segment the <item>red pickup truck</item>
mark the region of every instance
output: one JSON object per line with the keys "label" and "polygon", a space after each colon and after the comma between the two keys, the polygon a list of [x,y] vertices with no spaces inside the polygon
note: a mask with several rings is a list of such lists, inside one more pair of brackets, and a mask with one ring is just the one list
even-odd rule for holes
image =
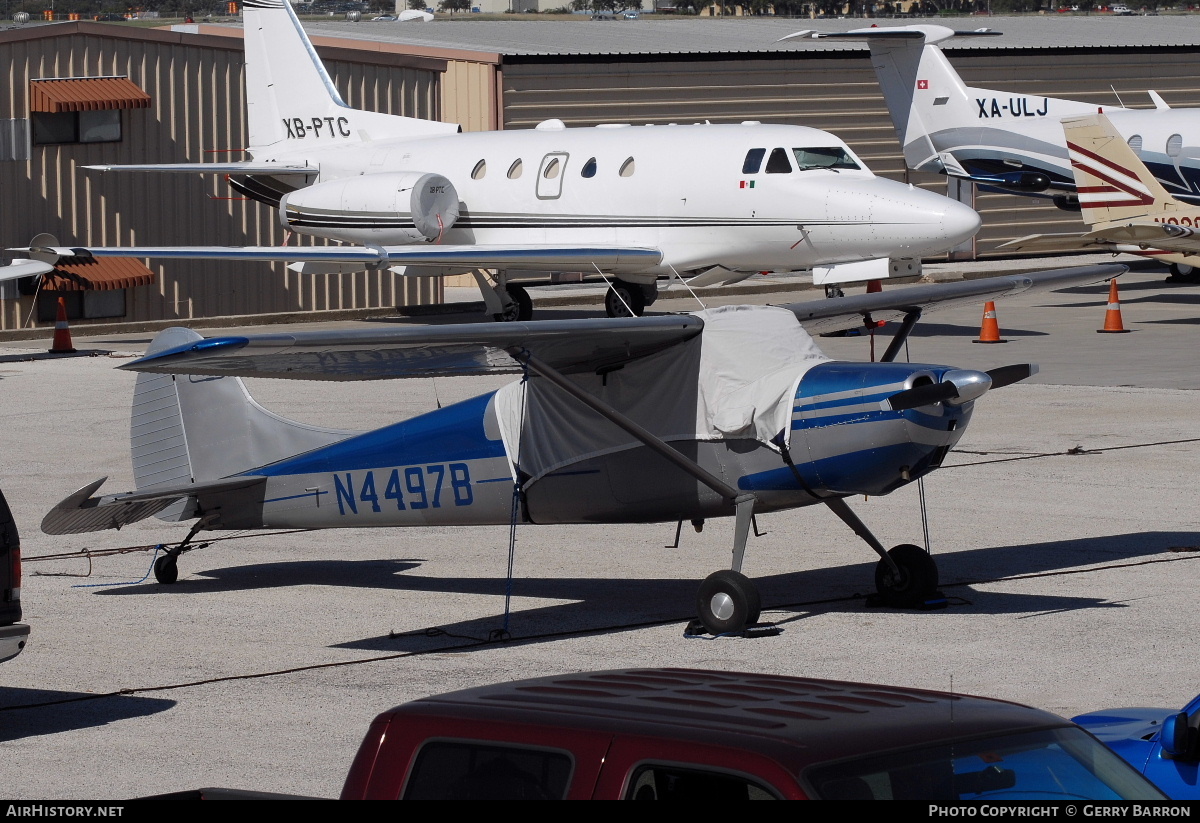
{"label": "red pickup truck", "polygon": [[412,701],[377,716],[355,758],[341,795],[342,799],[918,799],[926,801],[1009,799],[1165,799],[1153,785],[1081,728],[1056,715],[1005,701],[896,687],[779,676],[679,669],[629,669],[539,678],[470,689]]}

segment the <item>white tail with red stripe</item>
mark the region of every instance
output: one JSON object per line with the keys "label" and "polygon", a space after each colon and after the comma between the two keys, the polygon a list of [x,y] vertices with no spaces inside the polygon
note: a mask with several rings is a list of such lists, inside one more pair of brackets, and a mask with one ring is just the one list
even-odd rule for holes
{"label": "white tail with red stripe", "polygon": [[1169,213],[1192,212],[1200,214],[1200,210],[1180,203],[1159,183],[1102,113],[1079,117],[1066,118],[1062,121],[1084,221],[1092,226]]}

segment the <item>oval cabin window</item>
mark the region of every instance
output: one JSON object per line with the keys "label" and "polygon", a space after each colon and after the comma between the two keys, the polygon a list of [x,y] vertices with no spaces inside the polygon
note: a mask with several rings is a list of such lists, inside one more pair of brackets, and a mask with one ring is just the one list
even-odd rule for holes
{"label": "oval cabin window", "polygon": [[475,180],[481,180],[486,174],[486,160],[480,160],[475,166],[471,174],[471,178]]}
{"label": "oval cabin window", "polygon": [[1166,152],[1169,157],[1176,158],[1180,155],[1182,147],[1182,136],[1179,134],[1173,134],[1168,139],[1166,145]]}
{"label": "oval cabin window", "polygon": [[584,165],[581,171],[581,176],[585,178],[591,178],[595,176],[597,172],[597,163],[596,158],[592,157]]}
{"label": "oval cabin window", "polygon": [[633,157],[628,157],[621,166],[619,170],[619,176],[627,178],[633,176],[635,169],[635,161]]}
{"label": "oval cabin window", "polygon": [[511,165],[507,173],[507,177],[510,179],[517,179],[521,176],[523,169],[523,163],[521,159],[517,159]]}
{"label": "oval cabin window", "polygon": [[1136,153],[1140,153],[1142,149],[1142,144],[1143,140],[1141,135],[1134,135],[1129,138],[1128,143],[1129,147]]}
{"label": "oval cabin window", "polygon": [[553,158],[546,166],[543,175],[545,179],[555,179],[559,174],[561,165],[559,158]]}

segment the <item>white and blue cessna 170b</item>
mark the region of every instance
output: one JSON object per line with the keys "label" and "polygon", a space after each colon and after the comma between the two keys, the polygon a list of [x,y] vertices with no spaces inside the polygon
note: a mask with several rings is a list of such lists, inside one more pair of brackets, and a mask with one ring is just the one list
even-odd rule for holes
{"label": "white and blue cessna 170b", "polygon": [[[884,603],[904,607],[924,603],[937,589],[938,569],[926,550],[907,543],[887,551],[844,502],[852,494],[886,495],[936,469],[962,435],[977,400],[989,390],[1026,378],[1037,368],[1024,364],[983,371],[893,362],[924,309],[1098,281],[1125,271],[1110,265],[907,288],[779,307],[738,306],[677,315],[273,334],[205,339],[186,328],[162,331],[141,359],[121,367],[138,371],[130,423],[135,492],[94,496],[105,479],[86,485],[46,514],[41,529],[53,535],[118,528],[153,515],[169,521],[197,520],[187,537],[154,562],[159,582],[175,582],[178,558],[201,530],[701,521],[727,515],[735,518],[732,569],[713,573],[700,586],[697,607],[703,624],[713,633],[738,631],[759,618],[760,595],[741,570],[752,514],[823,503],[880,555],[875,582]],[[282,419],[252,401],[238,376],[346,381],[523,371],[524,378],[487,394],[366,433],[327,430]],[[809,334],[904,319],[879,363],[837,362],[825,357]]]}
{"label": "white and blue cessna 170b", "polygon": [[285,261],[300,271],[316,273],[382,267],[410,276],[474,273],[490,313],[498,319],[528,319],[532,310],[527,292],[510,278],[565,270],[616,278],[605,302],[610,315],[638,314],[656,296],[657,278],[681,276],[700,286],[734,282],[760,272],[843,266],[829,281],[886,278],[891,260],[911,262],[949,249],[974,235],[981,222],[972,209],[939,195],[873,175],[840,138],[812,128],[754,123],[568,128],[555,119],[531,129],[460,134],[458,125],[351,109],[344,103],[286,0],[249,0],[244,4],[249,162],[90,167],[105,170],[226,174],[237,190],[277,208],[281,223],[290,232],[354,244],[344,246],[43,249],[37,258],[54,262],[60,254]]}
{"label": "white and blue cessna 170b", "polygon": [[[856,29],[845,33],[799,31],[783,39],[804,38],[866,41],[870,48],[871,61],[910,169],[966,178],[993,190],[1052,198],[1061,209],[1078,210],[1076,187],[1061,125],[1063,118],[1097,113],[1094,103],[971,87],[967,86],[937,45],[953,37],[995,36],[1001,33],[989,30],[959,31],[936,25]],[[1171,109],[1154,90],[1148,92],[1156,108],[1139,110],[1104,105],[1103,110],[1117,130],[1172,195],[1186,202],[1200,204],[1200,109]]]}

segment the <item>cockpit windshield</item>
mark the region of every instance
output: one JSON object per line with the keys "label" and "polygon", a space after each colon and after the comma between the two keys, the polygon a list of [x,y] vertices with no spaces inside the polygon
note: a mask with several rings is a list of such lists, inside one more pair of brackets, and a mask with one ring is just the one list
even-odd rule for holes
{"label": "cockpit windshield", "polygon": [[815,169],[838,169],[857,170],[862,168],[843,147],[808,147],[806,148],[794,148],[793,152],[798,170],[803,171]]}

